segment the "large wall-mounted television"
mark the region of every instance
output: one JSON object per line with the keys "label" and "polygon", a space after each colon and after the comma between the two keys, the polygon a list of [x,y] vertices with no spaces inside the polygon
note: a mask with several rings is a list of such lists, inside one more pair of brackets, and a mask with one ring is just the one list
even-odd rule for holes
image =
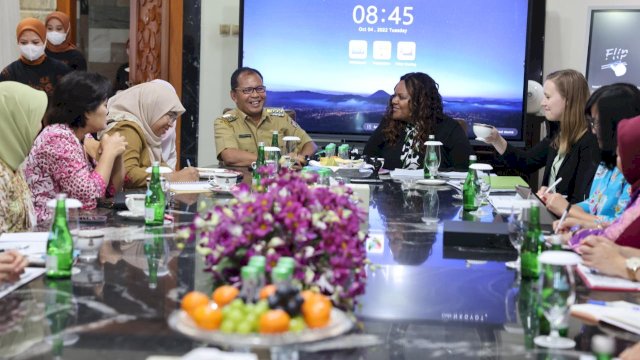
{"label": "large wall-mounted television", "polygon": [[[541,19],[533,19],[534,0],[367,0],[242,0],[240,15],[241,27],[239,65],[256,68],[263,74],[267,92],[267,106],[290,108],[296,111],[296,120],[308,133],[334,135],[343,138],[366,138],[378,125],[400,76],[409,72],[426,72],[439,83],[446,113],[452,117],[465,119],[469,125],[479,122],[495,125],[508,140],[522,140],[525,118],[526,90],[529,53],[539,53],[539,66],[534,72],[533,80],[540,81],[541,72],[542,40],[536,42],[537,51],[527,46],[531,30],[536,21],[544,26],[544,5]],[[475,138],[470,125],[468,137]]]}
{"label": "large wall-mounted television", "polygon": [[637,35],[640,31],[640,8],[632,9],[591,9],[589,43],[587,62],[587,80],[592,91],[604,85],[620,82],[625,82],[640,86],[640,43]]}

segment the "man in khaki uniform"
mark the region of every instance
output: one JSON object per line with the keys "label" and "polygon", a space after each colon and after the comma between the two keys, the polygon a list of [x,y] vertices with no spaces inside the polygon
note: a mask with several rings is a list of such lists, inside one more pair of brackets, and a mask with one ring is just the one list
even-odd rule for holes
{"label": "man in khaki uniform", "polygon": [[231,88],[230,95],[237,107],[214,121],[214,129],[217,158],[229,166],[248,166],[257,159],[257,152],[258,142],[264,142],[267,147],[271,145],[272,134],[274,130],[278,131],[279,147],[283,147],[283,136],[298,136],[301,140],[298,147],[298,160],[304,159],[304,155],[312,155],[316,150],[316,145],[302,128],[281,109],[264,108],[266,97],[266,88],[263,84],[262,75],[255,69],[244,67],[236,70],[231,77]]}

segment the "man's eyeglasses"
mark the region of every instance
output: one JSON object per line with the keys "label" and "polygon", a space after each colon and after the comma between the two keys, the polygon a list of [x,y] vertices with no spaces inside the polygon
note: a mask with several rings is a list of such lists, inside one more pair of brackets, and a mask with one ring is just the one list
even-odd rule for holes
{"label": "man's eyeglasses", "polygon": [[258,86],[256,87],[237,88],[234,90],[238,90],[247,95],[251,94],[255,91],[257,93],[264,93],[266,90],[266,86]]}

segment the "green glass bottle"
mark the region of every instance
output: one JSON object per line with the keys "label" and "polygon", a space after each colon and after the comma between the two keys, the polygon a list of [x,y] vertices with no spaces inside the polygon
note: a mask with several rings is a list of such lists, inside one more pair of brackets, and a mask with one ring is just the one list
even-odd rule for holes
{"label": "green glass bottle", "polygon": [[56,280],[48,279],[44,282],[47,290],[44,297],[45,307],[45,312],[50,331],[52,346],[52,354],[54,359],[61,359],[63,354],[64,342],[64,333],[73,310],[72,303],[72,291],[73,287],[70,279],[60,279]]}
{"label": "green glass bottle", "polygon": [[46,275],[50,278],[69,278],[71,275],[71,271],[73,260],[73,240],[67,224],[66,197],[67,199],[67,194],[58,194],[56,197],[56,204],[54,217],[47,243],[46,268]]}
{"label": "green glass bottle", "polygon": [[524,336],[524,344],[526,349],[535,349],[534,338],[538,335],[539,327],[539,317],[537,311],[539,307],[539,299],[537,291],[536,282],[528,279],[524,279],[521,281],[518,301],[518,311],[523,328]]}
{"label": "green glass bottle", "polygon": [[158,278],[158,269],[164,255],[164,245],[163,232],[162,228],[156,227],[149,227],[145,229],[145,233],[148,235],[144,243],[144,252],[147,259],[149,288],[153,289],[157,288]]}
{"label": "green glass bottle", "polygon": [[[277,130],[273,130],[272,133],[272,137],[271,146],[273,147],[280,148],[279,143],[279,134]],[[277,167],[279,168],[280,157],[280,153],[275,151],[273,156]]]}
{"label": "green glass bottle", "polygon": [[151,179],[146,193],[145,202],[145,225],[150,226],[160,226],[164,224],[165,206],[165,197],[160,178],[159,161],[154,161],[152,167]]}
{"label": "green glass bottle", "polygon": [[[478,209],[476,198],[477,184],[476,178],[477,178],[476,172],[470,167],[468,170],[467,176],[463,185],[463,211],[474,211]],[[471,165],[476,163],[477,159],[476,155],[470,155],[469,160],[469,164]]]}
{"label": "green glass bottle", "polygon": [[252,185],[253,190],[258,189],[261,183],[261,175],[258,170],[265,164],[265,153],[264,146],[265,148],[264,142],[258,142],[258,150],[256,164],[253,170]]}
{"label": "green glass bottle", "polygon": [[[432,150],[425,154],[423,166],[423,169],[424,179],[430,179],[431,175],[428,166],[429,160],[433,159],[437,160],[437,156],[435,152],[435,148],[427,146],[427,150],[428,149]],[[428,141],[435,141],[435,136],[433,135],[429,135],[428,137]]]}
{"label": "green glass bottle", "polygon": [[537,201],[531,201],[529,207],[523,209],[523,215],[528,217],[527,229],[521,251],[521,274],[523,278],[536,279],[539,277],[540,273],[538,258],[542,250],[543,239],[540,227],[540,215],[538,203]]}

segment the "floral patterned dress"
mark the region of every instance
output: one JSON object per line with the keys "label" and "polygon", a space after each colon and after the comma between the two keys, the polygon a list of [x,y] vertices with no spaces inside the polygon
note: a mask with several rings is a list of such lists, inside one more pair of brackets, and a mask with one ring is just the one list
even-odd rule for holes
{"label": "floral patterned dress", "polygon": [[17,232],[28,231],[35,222],[35,214],[31,197],[31,193],[25,180],[23,173],[20,169],[14,173],[7,165],[0,161],[0,233],[9,232]]}
{"label": "floral patterned dress", "polygon": [[626,180],[618,168],[609,169],[601,163],[598,168],[594,177],[590,193],[590,197],[584,201],[576,204],[589,214],[596,215],[601,221],[610,222],[620,216],[629,203],[631,192],[631,186]]}
{"label": "floral patterned dress", "polygon": [[69,198],[74,198],[81,201],[84,209],[94,209],[97,204],[97,199],[105,196],[107,185],[102,177],[96,172],[93,164],[86,155],[82,144],[75,135],[72,129],[67,124],[55,124],[46,127],[36,139],[29,155],[25,163],[25,175],[33,196],[34,204],[38,222],[47,221],[52,217],[52,211],[46,205],[47,201],[55,198],[57,193],[66,193]]}

